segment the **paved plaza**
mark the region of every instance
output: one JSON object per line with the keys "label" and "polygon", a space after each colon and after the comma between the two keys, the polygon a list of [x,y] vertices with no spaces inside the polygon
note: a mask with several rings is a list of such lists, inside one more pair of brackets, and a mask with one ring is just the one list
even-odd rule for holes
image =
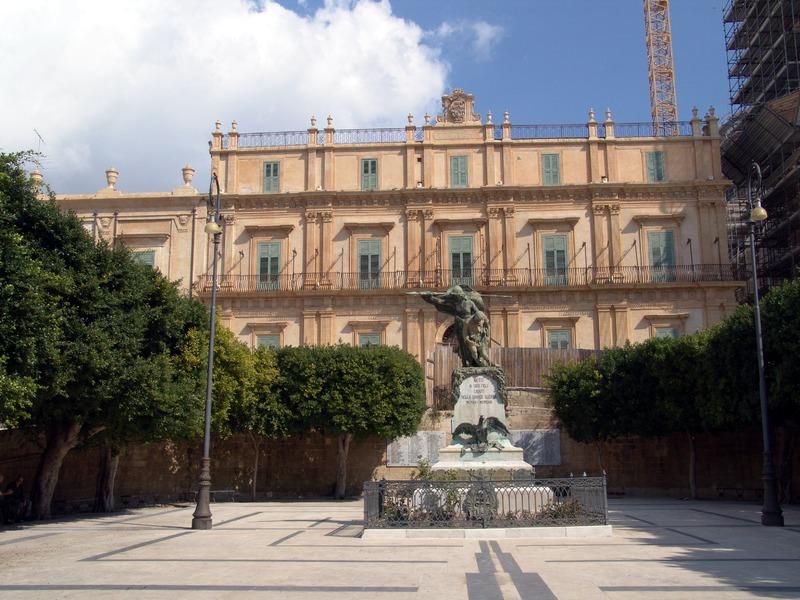
{"label": "paved plaza", "polygon": [[370,542],[361,540],[361,501],[329,502],[222,503],[213,505],[215,529],[208,531],[189,530],[193,506],[167,506],[136,510],[110,516],[89,515],[0,530],[0,597],[5,598],[271,598],[387,598],[437,598],[478,600],[529,599],[747,598],[800,598],[800,510],[787,508],[785,529],[760,527],[759,507],[751,504],[630,498],[610,501],[613,537],[495,541],[428,539]]}

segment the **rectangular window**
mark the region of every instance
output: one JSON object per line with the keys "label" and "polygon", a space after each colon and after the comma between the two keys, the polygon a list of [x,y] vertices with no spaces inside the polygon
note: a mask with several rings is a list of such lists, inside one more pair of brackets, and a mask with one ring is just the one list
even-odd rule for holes
{"label": "rectangular window", "polygon": [[656,327],[654,331],[656,338],[670,338],[674,339],[679,337],[677,328],[666,326]]}
{"label": "rectangular window", "polygon": [[278,349],[280,345],[279,335],[275,334],[271,334],[267,335],[258,335],[256,338],[256,348],[264,347],[272,349]]}
{"label": "rectangular window", "polygon": [[374,190],[378,188],[377,159],[362,159],[361,164],[362,168],[361,185],[361,190]]}
{"label": "rectangular window", "polygon": [[381,344],[380,335],[379,333],[366,333],[362,334],[359,334],[358,338],[360,347],[376,346]]}
{"label": "rectangular window", "polygon": [[134,261],[140,264],[149,266],[155,268],[155,250],[144,250],[140,251],[135,251],[131,254]]}
{"label": "rectangular window", "polygon": [[560,158],[559,154],[542,154],[542,181],[543,185],[560,185]]}
{"label": "rectangular window", "polygon": [[279,285],[280,259],[280,242],[260,242],[258,245],[258,285],[259,289],[278,289]]}
{"label": "rectangular window", "polygon": [[452,283],[455,285],[465,284],[472,285],[473,279],[473,240],[472,236],[450,236],[449,241],[450,264],[452,272]]}
{"label": "rectangular window", "polygon": [[467,156],[452,156],[450,159],[450,182],[452,188],[463,188],[468,187],[468,177]]}
{"label": "rectangular window", "polygon": [[674,235],[672,230],[665,231],[654,231],[648,232],[648,241],[650,260],[651,280],[654,282],[662,282],[675,281],[675,268]]}
{"label": "rectangular window", "polygon": [[653,152],[646,152],[647,182],[660,182],[665,181],[664,151],[655,151]]}
{"label": "rectangular window", "polygon": [[381,240],[377,239],[358,240],[358,251],[359,287],[362,289],[369,289],[378,288],[380,284],[380,253]]}
{"label": "rectangular window", "polygon": [[280,191],[279,182],[279,162],[264,162],[264,175],[263,192],[268,193],[277,193]]}
{"label": "rectangular window", "polygon": [[543,259],[545,282],[546,285],[567,285],[567,261],[566,256],[567,240],[567,236],[562,234],[542,236]]}
{"label": "rectangular window", "polygon": [[552,349],[569,349],[571,346],[571,332],[567,329],[555,329],[548,331],[548,347]]}

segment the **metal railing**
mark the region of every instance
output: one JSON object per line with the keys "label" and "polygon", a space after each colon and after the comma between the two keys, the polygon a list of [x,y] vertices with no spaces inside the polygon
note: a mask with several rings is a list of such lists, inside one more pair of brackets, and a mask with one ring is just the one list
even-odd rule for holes
{"label": "metal railing", "polygon": [[470,528],[604,525],[608,523],[606,485],[605,477],[578,477],[497,481],[486,479],[475,479],[470,481],[388,480],[364,482],[364,520],[366,528]]}
{"label": "metal railing", "polygon": [[238,142],[238,147],[243,148],[282,147],[308,144],[310,134],[306,131],[286,131],[284,132],[244,133],[239,135]]}
{"label": "metal railing", "polygon": [[667,123],[656,125],[651,122],[627,123],[614,123],[614,133],[616,138],[662,137],[687,136],[692,136],[692,130],[691,121],[681,121],[679,122]]}
{"label": "metal railing", "polygon": [[[588,124],[522,124],[510,126],[510,140],[555,139],[587,139],[589,135]],[[333,132],[333,144],[358,144],[403,143],[407,141],[405,128],[363,128],[361,129],[338,129]],[[614,123],[615,138],[692,136],[691,121],[681,121],[656,126],[652,122],[632,123]],[[311,134],[307,131],[291,131],[244,133],[238,134],[238,148],[270,148],[308,145]],[[497,123],[493,128],[493,139],[503,140],[503,126]],[[418,127],[414,132],[414,142],[424,141],[424,128]],[[316,145],[324,145],[326,136],[325,130],[318,130],[316,136]],[[597,127],[597,137],[606,138],[606,124],[598,122]],[[223,149],[230,149],[230,134],[223,134],[221,144]]]}
{"label": "metal railing", "polygon": [[334,132],[334,144],[358,144],[381,143],[402,143],[406,141],[406,136],[405,129],[401,128],[375,128],[371,129],[339,129]]}
{"label": "metal railing", "polygon": [[[467,269],[454,271],[441,269],[421,271],[382,271],[378,273],[364,274],[357,272],[307,272],[266,276],[256,275],[226,275],[219,278],[220,292],[237,293],[257,292],[272,293],[285,291],[342,290],[354,291],[440,289],[456,284],[467,285],[480,289],[493,288],[535,288],[601,286],[744,281],[748,275],[734,264],[707,264],[664,267],[598,267],[555,269]],[[195,285],[198,291],[210,290],[210,277],[202,276]]]}
{"label": "metal railing", "polygon": [[586,124],[555,124],[551,125],[511,125],[511,139],[561,139],[588,138],[588,129]]}

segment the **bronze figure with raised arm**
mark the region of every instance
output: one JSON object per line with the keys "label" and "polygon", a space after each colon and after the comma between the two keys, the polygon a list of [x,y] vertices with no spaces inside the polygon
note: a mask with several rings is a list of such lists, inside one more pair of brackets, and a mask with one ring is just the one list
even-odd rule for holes
{"label": "bronze figure with raised arm", "polygon": [[454,285],[444,292],[411,292],[434,306],[441,312],[454,316],[457,345],[455,351],[461,356],[463,367],[480,367],[493,366],[489,359],[490,325],[486,314],[483,300],[480,294],[467,285]]}

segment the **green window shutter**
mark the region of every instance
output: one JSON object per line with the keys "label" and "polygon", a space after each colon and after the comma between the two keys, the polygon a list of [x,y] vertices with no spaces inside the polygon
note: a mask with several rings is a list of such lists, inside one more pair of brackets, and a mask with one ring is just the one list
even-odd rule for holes
{"label": "green window shutter", "polygon": [[567,349],[571,347],[571,334],[569,330],[563,329],[565,330],[550,330],[548,333],[548,347],[554,349]]}
{"label": "green window shutter", "polygon": [[677,329],[673,327],[655,327],[655,338],[672,338],[674,339],[679,337]]}
{"label": "green window shutter", "polygon": [[648,233],[648,242],[650,250],[650,267],[675,267],[674,242],[674,236],[673,231],[657,231]]}
{"label": "green window shutter", "polygon": [[542,181],[543,185],[560,185],[560,156],[557,154],[542,154]]}
{"label": "green window shutter", "polygon": [[151,250],[135,251],[132,254],[132,259],[136,262],[140,264],[149,266],[155,268],[155,250]]}
{"label": "green window shutter", "polygon": [[472,236],[452,236],[449,238],[450,260],[453,282],[455,284],[466,284],[471,285],[472,281],[473,251],[473,240]]}
{"label": "green window shutter", "polygon": [[279,335],[275,334],[271,334],[269,335],[258,335],[256,338],[256,348],[265,347],[275,349],[280,348]]}
{"label": "green window shutter", "polygon": [[467,156],[452,156],[450,159],[451,183],[451,187],[458,188],[468,187]]}
{"label": "green window shutter", "polygon": [[647,176],[648,182],[661,182],[665,180],[665,167],[664,154],[662,151],[646,152],[646,160]]}
{"label": "green window shutter", "polygon": [[648,233],[648,240],[650,260],[651,278],[653,282],[659,282],[674,281],[676,277],[675,268],[674,235],[672,231],[656,231]]}
{"label": "green window shutter", "polygon": [[549,285],[565,285],[567,277],[567,260],[566,256],[567,240],[567,236],[562,234],[542,236],[543,257],[543,261],[545,272],[545,283]]}
{"label": "green window shutter", "polygon": [[362,167],[361,172],[361,190],[372,190],[377,189],[378,185],[377,174],[377,159],[362,159],[361,163]]}
{"label": "green window shutter", "polygon": [[360,287],[377,287],[380,277],[381,255],[381,240],[378,239],[358,240],[358,263]]}
{"label": "green window shutter", "polygon": [[263,191],[266,193],[276,193],[280,191],[279,180],[279,162],[264,162],[264,176]]}
{"label": "green window shutter", "polygon": [[375,346],[380,345],[380,334],[374,333],[369,333],[365,334],[359,334],[359,347]]}
{"label": "green window shutter", "polygon": [[258,282],[262,286],[276,287],[278,283],[280,270],[280,242],[260,242],[258,245]]}

